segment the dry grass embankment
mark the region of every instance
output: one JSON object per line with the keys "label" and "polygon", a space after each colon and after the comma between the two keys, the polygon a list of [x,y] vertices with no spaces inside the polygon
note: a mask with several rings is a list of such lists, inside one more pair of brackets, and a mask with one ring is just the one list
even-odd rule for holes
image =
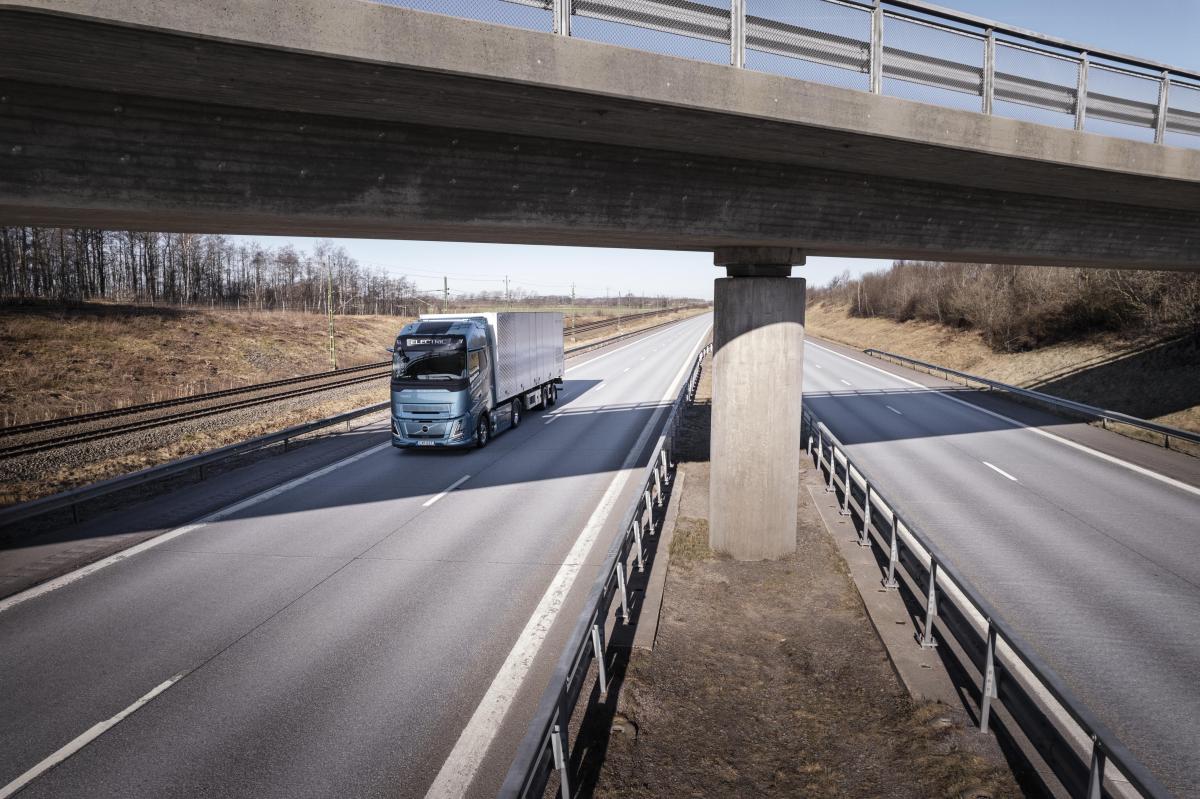
{"label": "dry grass embankment", "polygon": [[[0,419],[9,424],[117,407],[323,371],[328,368],[326,320],[322,316],[302,313],[179,309],[99,303],[89,303],[68,307],[30,306],[0,306],[0,339],[6,352],[0,367]],[[338,317],[337,324],[338,365],[342,367],[387,360],[386,349],[404,320],[386,316]]]}
{"label": "dry grass embankment", "polygon": [[[94,302],[68,306],[0,306],[0,341],[5,355],[0,363],[0,426],[119,407],[320,372],[329,368],[326,318],[320,315],[290,312],[183,309]],[[386,349],[408,319],[394,316],[344,316],[335,321],[339,368],[388,360]],[[613,309],[588,309],[576,312],[576,325],[611,318]],[[614,331],[604,329],[578,338],[602,337]],[[652,321],[639,321],[638,327],[674,317],[654,317]]]}
{"label": "dry grass embankment", "polygon": [[872,347],[901,354],[943,366],[1194,431],[1200,431],[1200,341],[1195,338],[1164,342],[1108,332],[1019,352],[999,352],[988,346],[978,332],[924,321],[897,322],[883,317],[850,317],[849,306],[831,302],[813,302],[806,309],[806,327],[808,334],[861,349]]}

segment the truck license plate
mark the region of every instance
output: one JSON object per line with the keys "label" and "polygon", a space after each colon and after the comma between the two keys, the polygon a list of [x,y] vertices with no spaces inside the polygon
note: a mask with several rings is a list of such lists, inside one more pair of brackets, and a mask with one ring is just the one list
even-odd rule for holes
{"label": "truck license plate", "polygon": [[418,446],[434,446],[434,442],[432,441],[419,441],[417,442]]}

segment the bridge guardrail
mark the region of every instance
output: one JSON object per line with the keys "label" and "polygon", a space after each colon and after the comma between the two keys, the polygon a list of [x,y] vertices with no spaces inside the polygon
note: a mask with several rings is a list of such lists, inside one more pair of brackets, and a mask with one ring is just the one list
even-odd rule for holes
{"label": "bridge guardrail", "polygon": [[1069,796],[1090,799],[1134,795],[1155,799],[1167,799],[1169,793],[1100,720],[1072,692],[1063,681],[1003,619],[995,609],[918,528],[907,522],[871,476],[850,458],[846,448],[806,406],[802,415],[807,452],[825,477],[827,492],[841,491],[840,514],[854,517],[859,546],[881,548],[888,560],[881,585],[888,590],[901,589],[900,576],[913,596],[924,601],[924,620],[914,645],[931,647],[948,634],[962,652],[955,655],[976,671],[972,697],[977,703],[980,729],[985,733],[1000,707],[1008,714],[1002,723],[1016,725]]}
{"label": "bridge guardrail", "polygon": [[676,396],[644,472],[639,496],[624,515],[618,534],[591,589],[528,729],[518,749],[498,795],[507,799],[523,799],[543,796],[552,774],[559,773],[559,793],[565,799],[571,796],[568,766],[570,755],[568,728],[593,661],[597,662],[597,677],[601,697],[607,693],[607,676],[605,664],[605,625],[614,602],[619,601],[621,623],[630,622],[626,581],[633,568],[644,570],[642,535],[655,536],[655,508],[663,508],[666,489],[673,477],[675,466],[670,457],[683,406],[693,399],[701,375],[702,363],[713,347],[709,343],[698,353],[690,375]]}
{"label": "bridge guardrail", "polygon": [[[16,523],[64,509],[70,508],[75,523],[79,521],[77,510],[80,503],[195,470],[203,477],[205,468],[231,458],[281,443],[286,447],[291,440],[322,429],[349,422],[359,417],[386,410],[391,403],[383,402],[302,424],[209,451],[37,499],[0,509],[0,539],[14,537],[1,532]],[[673,320],[661,324],[588,343],[564,350],[564,355],[576,355],[679,321]]]}
{"label": "bridge guardrail", "polygon": [[1108,410],[959,371],[906,356],[871,348],[863,350],[865,354],[907,366],[914,366],[935,373],[942,373],[947,379],[956,378],[968,386],[973,383],[1009,393],[1047,405],[1070,411],[1092,420],[1101,421],[1106,425],[1110,422],[1117,423],[1155,433],[1163,437],[1163,447],[1170,449],[1171,440],[1176,439],[1200,446],[1200,434],[1113,411]]}
{"label": "bridge guardrail", "polygon": [[799,0],[786,4],[769,4],[764,0],[725,0],[721,2],[684,0],[395,0],[376,1],[534,29],[713,62],[957,108],[973,106],[981,113],[1183,147],[1200,148],[1200,72],[1094,47],[945,8],[920,0]]}

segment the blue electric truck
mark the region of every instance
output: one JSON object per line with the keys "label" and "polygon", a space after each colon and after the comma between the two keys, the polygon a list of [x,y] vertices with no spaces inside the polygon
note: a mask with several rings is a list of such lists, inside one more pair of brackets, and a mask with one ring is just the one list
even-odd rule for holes
{"label": "blue electric truck", "polygon": [[563,314],[555,312],[497,312],[470,314],[426,314],[402,328],[395,341],[391,383],[392,445],[401,448],[426,447],[483,447],[501,430],[518,426],[526,409],[554,406],[564,373]]}

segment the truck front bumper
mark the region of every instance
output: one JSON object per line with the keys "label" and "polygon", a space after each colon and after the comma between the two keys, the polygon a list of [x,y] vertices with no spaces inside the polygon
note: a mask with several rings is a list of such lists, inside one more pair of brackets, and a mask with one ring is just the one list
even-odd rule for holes
{"label": "truck front bumper", "polygon": [[393,417],[391,428],[393,446],[399,448],[457,448],[468,447],[474,444],[474,428],[468,415],[451,419],[412,419]]}

